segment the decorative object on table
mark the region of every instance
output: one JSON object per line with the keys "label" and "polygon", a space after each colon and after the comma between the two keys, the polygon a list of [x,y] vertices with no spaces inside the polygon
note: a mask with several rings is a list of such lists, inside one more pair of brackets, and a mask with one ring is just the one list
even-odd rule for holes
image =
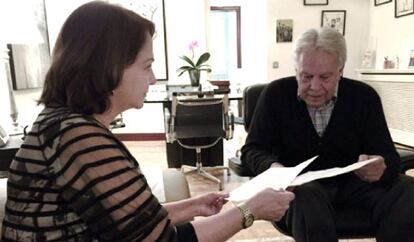
{"label": "decorative object on table", "polygon": [[409,61],[408,68],[414,68],[414,50],[411,50],[410,58]]}
{"label": "decorative object on table", "polygon": [[372,49],[368,49],[364,51],[361,67],[369,69],[374,68],[375,62],[375,51]]}
{"label": "decorative object on table", "polygon": [[414,14],[414,1],[412,0],[395,0],[395,18],[396,18],[408,15]]}
{"label": "decorative object on table", "polygon": [[344,10],[324,10],[322,11],[321,22],[321,27],[328,27],[333,28],[344,35],[345,35],[345,31],[346,11]]}
{"label": "decorative object on table", "polygon": [[5,146],[7,144],[9,137],[9,136],[4,129],[0,126],[0,147]]}
{"label": "decorative object on table", "polygon": [[179,57],[187,63],[187,65],[181,66],[178,70],[177,68],[177,72],[179,72],[178,76],[181,76],[184,72],[188,72],[192,86],[200,86],[200,77],[201,71],[204,71],[211,72],[211,70],[210,65],[206,64],[210,57],[210,53],[206,52],[203,53],[197,60],[198,61],[194,61],[194,49],[199,46],[197,41],[193,41],[189,44],[189,48],[191,52],[191,58],[185,55]]}
{"label": "decorative object on table", "polygon": [[229,90],[230,82],[227,80],[209,80],[209,81],[212,85],[217,86],[219,90]]}
{"label": "decorative object on table", "polygon": [[387,56],[385,57],[384,58],[383,69],[393,69],[395,65],[395,63],[391,60],[389,60]]}
{"label": "decorative object on table", "polygon": [[304,5],[328,5],[328,0],[304,0]]}
{"label": "decorative object on table", "polygon": [[375,0],[374,2],[374,6],[378,6],[384,4],[392,2],[392,0]]}
{"label": "decorative object on table", "polygon": [[368,47],[364,52],[362,58],[361,68],[370,69],[376,68],[375,67],[376,59],[377,37],[371,36],[369,42]]}
{"label": "decorative object on table", "polygon": [[284,19],[280,20],[277,20],[276,35],[276,42],[292,42],[293,28],[293,20],[291,19]]}

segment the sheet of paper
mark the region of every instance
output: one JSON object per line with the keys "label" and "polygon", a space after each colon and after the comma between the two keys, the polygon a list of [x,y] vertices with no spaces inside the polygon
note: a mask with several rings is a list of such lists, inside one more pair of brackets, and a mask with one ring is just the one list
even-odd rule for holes
{"label": "sheet of paper", "polygon": [[281,189],[286,189],[300,172],[310,164],[317,156],[305,161],[294,167],[274,167],[270,168],[237,188],[230,193],[229,200],[236,202],[241,202],[246,200],[250,198],[260,191],[266,188]]}
{"label": "sheet of paper", "polygon": [[349,172],[360,168],[376,160],[376,158],[372,158],[364,161],[358,162],[352,164],[342,168],[338,168],[338,167],[322,170],[314,171],[310,171],[300,175],[295,178],[290,185],[291,186],[297,186],[317,179],[326,178],[335,176]]}

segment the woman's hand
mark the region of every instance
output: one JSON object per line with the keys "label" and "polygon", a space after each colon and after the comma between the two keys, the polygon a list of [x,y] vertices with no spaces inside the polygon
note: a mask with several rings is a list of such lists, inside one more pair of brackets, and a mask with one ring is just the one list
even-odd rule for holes
{"label": "woman's hand", "polygon": [[289,207],[290,202],[294,199],[295,195],[290,191],[280,190],[279,191],[269,188],[267,188],[257,194],[246,202],[246,204],[250,210],[253,214],[256,221],[261,219],[271,221],[278,221],[282,218]]}
{"label": "woman's hand", "polygon": [[225,198],[226,198],[230,195],[227,194],[219,193],[210,193],[202,195],[193,198],[194,205],[197,210],[197,215],[195,216],[210,216],[216,214],[220,212],[223,206],[227,201]]}

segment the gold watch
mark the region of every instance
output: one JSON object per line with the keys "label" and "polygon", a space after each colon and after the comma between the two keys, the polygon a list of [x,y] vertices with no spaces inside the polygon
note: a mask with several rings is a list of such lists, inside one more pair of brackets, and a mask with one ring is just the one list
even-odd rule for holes
{"label": "gold watch", "polygon": [[242,226],[244,229],[249,227],[253,224],[254,220],[254,216],[244,203],[240,203],[242,204],[237,205],[238,209],[241,211],[243,217]]}

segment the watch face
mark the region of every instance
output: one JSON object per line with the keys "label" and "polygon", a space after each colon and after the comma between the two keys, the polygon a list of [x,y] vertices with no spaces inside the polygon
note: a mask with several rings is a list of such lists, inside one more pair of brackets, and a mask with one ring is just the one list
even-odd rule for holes
{"label": "watch face", "polygon": [[246,228],[251,226],[253,224],[254,220],[253,216],[252,215],[248,215],[250,216],[247,216],[245,222],[245,226]]}

